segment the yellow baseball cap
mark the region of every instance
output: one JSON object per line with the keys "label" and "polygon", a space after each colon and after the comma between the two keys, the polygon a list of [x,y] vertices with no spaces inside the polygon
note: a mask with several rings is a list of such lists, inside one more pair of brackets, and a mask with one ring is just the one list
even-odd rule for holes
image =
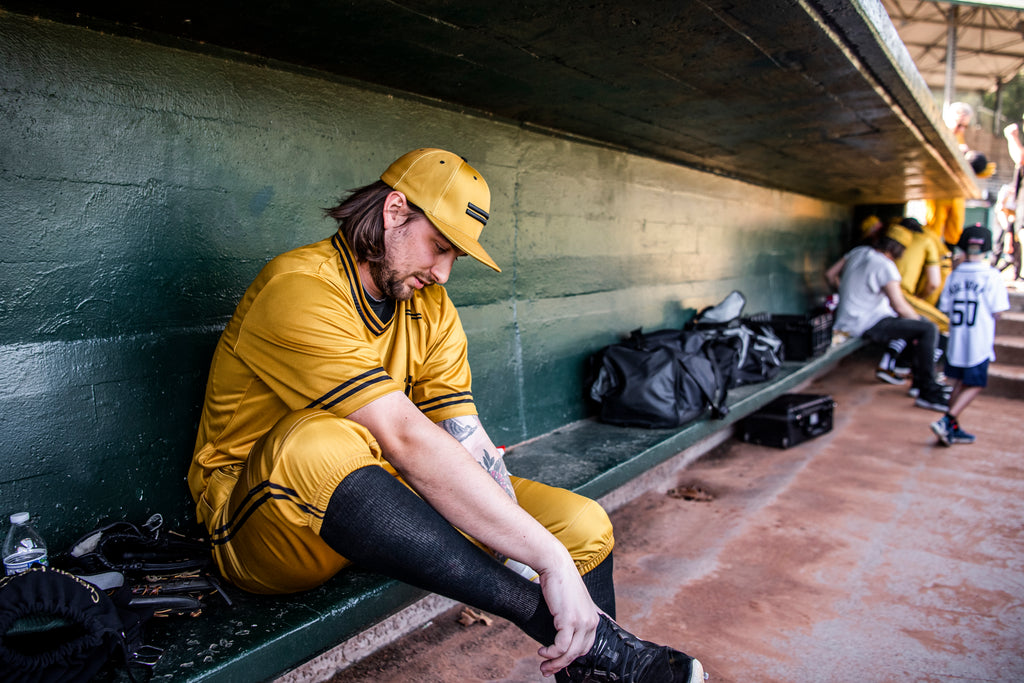
{"label": "yellow baseball cap", "polygon": [[860,225],[861,238],[864,239],[871,237],[883,226],[882,220],[875,215],[870,215],[863,220]]}
{"label": "yellow baseball cap", "polygon": [[381,180],[393,189],[404,193],[409,201],[421,209],[436,228],[459,249],[498,272],[502,271],[477,240],[489,218],[490,200],[489,188],[482,175],[456,154],[436,148],[421,148],[407,153],[392,163],[381,176]]}

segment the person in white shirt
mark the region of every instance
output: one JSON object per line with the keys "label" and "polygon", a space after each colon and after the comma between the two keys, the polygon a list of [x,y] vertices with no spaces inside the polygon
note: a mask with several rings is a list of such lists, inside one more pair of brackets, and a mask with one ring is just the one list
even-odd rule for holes
{"label": "person in white shirt", "polygon": [[1009,308],[1008,291],[998,271],[988,264],[988,253],[992,248],[992,232],[981,224],[966,228],[958,245],[966,252],[966,258],[948,277],[939,300],[939,308],[949,316],[950,332],[946,360],[946,376],[954,381],[948,410],[942,418],[930,426],[943,445],[974,443],[976,437],[960,428],[958,417],[987,385],[987,371],[989,363],[995,360],[994,347],[995,325],[1001,313]]}
{"label": "person in white shirt", "polygon": [[885,344],[894,339],[904,339],[911,350],[911,369],[914,386],[918,389],[915,406],[943,412],[948,408],[948,398],[936,379],[934,356],[939,333],[935,324],[921,317],[908,303],[902,293],[900,274],[895,262],[911,242],[912,236],[907,228],[896,224],[891,226],[870,246],[858,246],[830,267],[825,274],[826,281],[840,293],[834,329],[850,336],[862,336],[876,343]]}

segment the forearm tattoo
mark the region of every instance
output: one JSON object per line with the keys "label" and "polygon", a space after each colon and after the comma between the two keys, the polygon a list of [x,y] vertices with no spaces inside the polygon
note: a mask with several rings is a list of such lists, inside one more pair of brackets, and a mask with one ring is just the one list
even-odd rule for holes
{"label": "forearm tattoo", "polygon": [[452,436],[462,443],[477,431],[479,423],[477,421],[466,418],[453,418],[440,422],[441,426]]}
{"label": "forearm tattoo", "polygon": [[468,416],[445,420],[440,423],[441,427],[460,442],[514,501],[516,496],[510,480],[510,476],[502,457],[497,451],[489,449],[484,446],[471,446],[467,442],[481,427],[478,418]]}

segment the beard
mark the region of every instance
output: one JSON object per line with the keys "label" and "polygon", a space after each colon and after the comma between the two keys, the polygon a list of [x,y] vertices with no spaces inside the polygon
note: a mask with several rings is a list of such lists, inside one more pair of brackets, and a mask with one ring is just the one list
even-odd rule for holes
{"label": "beard", "polygon": [[386,297],[399,301],[410,300],[416,290],[404,282],[406,276],[402,276],[394,266],[389,255],[385,255],[384,260],[379,262],[368,262],[370,274],[375,286]]}
{"label": "beard", "polygon": [[409,229],[407,224],[385,232],[385,251],[383,259],[379,261],[372,261],[368,263],[370,275],[376,288],[386,297],[401,301],[410,300],[417,289],[404,281],[411,277],[415,277],[425,286],[434,283],[433,276],[429,273],[416,270],[405,270],[410,267],[403,263],[396,264],[395,254],[401,253],[400,245],[403,240],[407,239]]}
{"label": "beard", "polygon": [[370,262],[369,266],[371,277],[377,289],[384,294],[385,297],[400,300],[411,298],[411,291],[399,280],[397,271],[390,268],[386,260],[383,262]]}

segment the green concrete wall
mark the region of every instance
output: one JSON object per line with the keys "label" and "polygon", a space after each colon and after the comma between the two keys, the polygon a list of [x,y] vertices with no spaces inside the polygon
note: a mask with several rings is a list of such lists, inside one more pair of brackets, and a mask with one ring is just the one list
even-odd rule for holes
{"label": "green concrete wall", "polygon": [[821,291],[821,270],[837,255],[849,227],[849,208],[762,188],[461,112],[452,108],[293,69],[272,68],[228,55],[185,51],[0,12],[0,221],[4,237],[0,260],[0,514],[26,509],[36,512],[52,543],[63,545],[104,516],[136,519],[157,510],[177,521],[191,518],[191,505],[184,482],[210,351],[247,283],[273,255],[332,233],[320,210],[335,203],[345,190],[371,181],[396,156],[419,145],[450,148],[467,157],[487,178],[493,191],[492,218],[482,240],[505,271],[499,275],[472,261],[460,261],[448,286],[469,334],[475,396],[496,443],[513,444],[585,416],[581,378],[586,355],[634,328],[680,325],[689,310],[715,303],[735,288],[749,296],[748,311],[802,312]]}

